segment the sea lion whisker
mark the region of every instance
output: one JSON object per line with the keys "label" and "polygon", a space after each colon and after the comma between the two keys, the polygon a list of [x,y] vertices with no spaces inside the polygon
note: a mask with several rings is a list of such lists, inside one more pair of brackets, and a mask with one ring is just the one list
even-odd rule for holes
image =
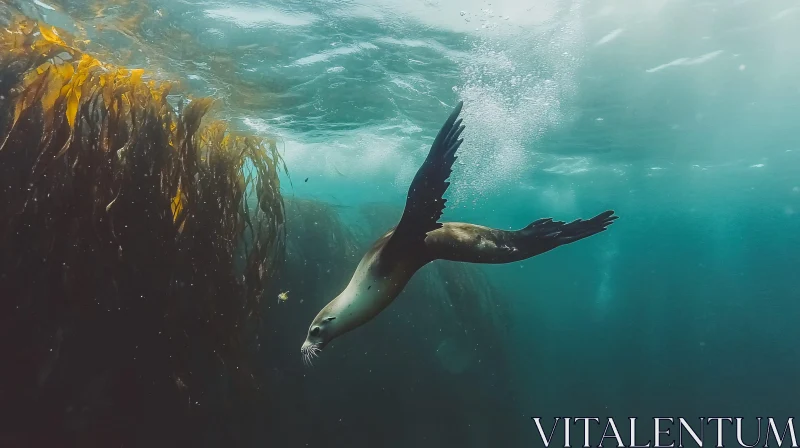
{"label": "sea lion whisker", "polygon": [[318,344],[312,344],[302,348],[301,350],[303,361],[306,366],[313,366],[313,359],[319,357],[319,353],[321,350]]}

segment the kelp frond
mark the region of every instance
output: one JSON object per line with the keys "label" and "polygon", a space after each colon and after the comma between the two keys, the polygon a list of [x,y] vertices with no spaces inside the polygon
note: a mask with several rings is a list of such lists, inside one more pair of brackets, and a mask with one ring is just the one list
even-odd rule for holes
{"label": "kelp frond", "polygon": [[[261,293],[281,258],[284,244],[284,207],[277,174],[281,160],[274,141],[234,134],[223,122],[202,123],[212,105],[211,99],[192,99],[185,105],[171,106],[169,83],[154,80],[145,70],[116,67],[84,53],[66,31],[19,17],[0,34],[0,353],[10,369],[3,369],[0,393],[7,405],[35,410],[37,388],[54,382],[78,392],[97,371],[135,371],[114,392],[138,401],[171,394],[211,397],[214,386],[210,383],[237,373],[247,378],[245,336],[255,326]],[[64,355],[74,361],[61,365]],[[52,351],[56,338],[61,348]],[[175,406],[188,406],[185,398]]]}

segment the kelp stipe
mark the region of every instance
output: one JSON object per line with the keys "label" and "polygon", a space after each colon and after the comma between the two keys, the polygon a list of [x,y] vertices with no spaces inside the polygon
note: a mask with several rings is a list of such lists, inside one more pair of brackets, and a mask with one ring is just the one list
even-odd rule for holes
{"label": "kelp stipe", "polygon": [[64,31],[19,17],[0,36],[0,353],[5,363],[0,375],[0,441],[39,445],[72,439],[89,446],[127,443],[183,446],[195,440],[214,444],[214,437],[230,437],[228,407],[234,400],[258,387],[248,361],[255,346],[260,296],[284,255],[284,211],[277,171],[283,163],[273,141],[233,134],[223,122],[202,123],[213,101],[201,98],[175,109],[167,100],[171,85],[148,78],[144,69],[131,70],[106,64],[81,51]]}

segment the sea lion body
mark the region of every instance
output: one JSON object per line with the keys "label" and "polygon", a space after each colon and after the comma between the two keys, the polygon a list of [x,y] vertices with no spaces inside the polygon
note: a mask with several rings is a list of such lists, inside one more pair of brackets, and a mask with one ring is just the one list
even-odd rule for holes
{"label": "sea lion body", "polygon": [[422,265],[413,257],[395,262],[391,268],[384,272],[379,268],[385,265],[386,261],[382,261],[381,257],[385,244],[392,235],[391,231],[378,240],[364,255],[356,268],[350,281],[343,291],[319,312],[315,321],[320,320],[327,316],[335,316],[339,336],[365,323],[373,318],[389,305],[399,294],[413,275]]}
{"label": "sea lion body", "polygon": [[424,163],[420,168],[410,186],[405,209],[398,225],[380,237],[364,255],[345,289],[319,312],[310,325],[306,339],[301,349],[304,361],[309,362],[332,340],[368,322],[392,303],[415,273],[426,264],[437,259],[471,263],[496,264],[520,261],[603,231],[617,218],[610,209],[588,220],[579,219],[569,223],[548,219],[540,219],[519,230],[507,231],[466,223],[439,223],[447,200],[442,197],[448,186],[456,151],[463,140],[458,138],[464,128],[457,118],[462,106],[460,102],[439,132]]}

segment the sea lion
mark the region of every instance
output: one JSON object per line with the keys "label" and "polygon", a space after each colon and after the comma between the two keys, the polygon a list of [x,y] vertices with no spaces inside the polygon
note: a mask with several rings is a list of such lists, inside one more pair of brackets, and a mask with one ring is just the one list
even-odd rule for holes
{"label": "sea lion", "polygon": [[465,127],[458,117],[464,102],[459,102],[437,135],[426,159],[416,174],[410,186],[404,211],[398,224],[378,239],[362,258],[346,288],[317,314],[310,326],[301,350],[304,362],[309,363],[332,340],[364,324],[376,316],[396,298],[417,270],[436,259],[473,263],[498,264],[523,260],[604,231],[617,217],[611,209],[588,220],[579,219],[569,223],[548,219],[540,219],[517,231],[505,231],[467,223],[439,222],[447,201],[442,197],[449,185],[448,179],[456,158],[455,154],[464,139],[458,138]]}

